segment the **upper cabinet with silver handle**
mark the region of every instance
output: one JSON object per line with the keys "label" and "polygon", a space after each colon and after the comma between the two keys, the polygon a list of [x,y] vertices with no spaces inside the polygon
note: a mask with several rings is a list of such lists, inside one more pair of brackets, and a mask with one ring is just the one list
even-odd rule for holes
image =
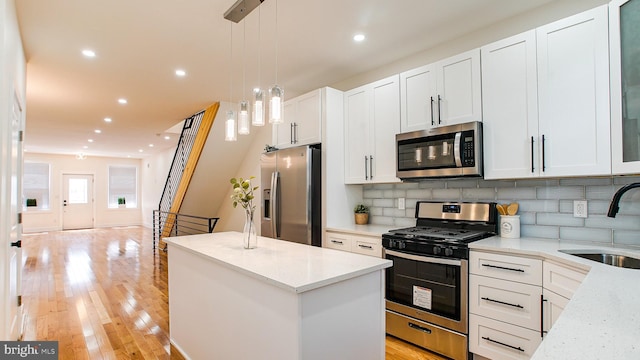
{"label": "upper cabinet with silver handle", "polygon": [[280,149],[285,148],[320,143],[322,142],[322,113],[323,89],[318,89],[284,102],[284,123],[277,125],[273,125],[272,136],[272,141],[275,147]]}
{"label": "upper cabinet with silver handle", "polygon": [[482,120],[481,103],[480,70],[480,49],[476,49],[430,64],[404,72],[400,74],[401,104],[401,132],[417,131],[445,125],[451,125]]}
{"label": "upper cabinet with silver handle", "polygon": [[[395,173],[396,156],[395,145],[395,136],[400,130],[399,76],[396,75],[344,92],[344,105],[345,169],[345,184],[383,183],[400,182]],[[363,157],[365,162],[364,167],[362,163]]]}

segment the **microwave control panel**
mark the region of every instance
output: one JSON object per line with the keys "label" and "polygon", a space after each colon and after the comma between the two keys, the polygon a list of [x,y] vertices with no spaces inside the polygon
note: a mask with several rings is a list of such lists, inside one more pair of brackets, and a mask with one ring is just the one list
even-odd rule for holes
{"label": "microwave control panel", "polygon": [[462,163],[463,167],[471,167],[475,166],[475,153],[473,132],[469,131],[462,133]]}

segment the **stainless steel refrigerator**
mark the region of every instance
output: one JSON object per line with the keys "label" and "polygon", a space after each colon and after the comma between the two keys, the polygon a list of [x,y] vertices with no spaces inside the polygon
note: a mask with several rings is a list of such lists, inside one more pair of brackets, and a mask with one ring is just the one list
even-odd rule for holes
{"label": "stainless steel refrigerator", "polygon": [[261,180],[262,198],[261,235],[282,240],[317,246],[321,246],[321,150],[313,146],[303,146],[267,152],[261,155]]}

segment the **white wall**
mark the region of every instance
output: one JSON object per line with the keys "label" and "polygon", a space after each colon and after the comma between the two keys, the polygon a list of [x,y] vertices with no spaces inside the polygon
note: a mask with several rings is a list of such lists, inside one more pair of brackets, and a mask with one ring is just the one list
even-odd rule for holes
{"label": "white wall", "polygon": [[[41,154],[37,153],[25,153],[24,162],[50,163],[50,210],[26,210],[23,216],[23,229],[25,233],[30,232],[62,230],[62,193],[63,189],[62,174],[92,174],[94,178],[94,227],[101,227],[142,225],[142,205],[145,201],[141,188],[141,167],[142,161],[138,159],[99,157],[88,156],[85,160],[79,160],[70,155]],[[138,170],[138,208],[108,208],[108,168],[113,165],[136,166]]]}
{"label": "white wall", "polygon": [[142,167],[140,172],[141,176],[142,212],[142,225],[149,228],[153,227],[152,218],[153,220],[153,210],[158,210],[160,200],[167,178],[176,149],[177,148],[173,147],[150,157],[142,160]]}
{"label": "white wall", "polygon": [[555,0],[546,5],[507,20],[493,24],[488,27],[460,37],[452,41],[442,44],[376,69],[329,85],[337,89],[344,91],[408,70],[440,60],[490,43],[537,27],[609,2],[608,0]]}

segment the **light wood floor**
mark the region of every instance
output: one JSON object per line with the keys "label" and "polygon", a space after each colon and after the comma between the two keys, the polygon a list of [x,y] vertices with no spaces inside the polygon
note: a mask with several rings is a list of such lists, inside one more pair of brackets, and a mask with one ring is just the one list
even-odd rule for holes
{"label": "light wood floor", "polygon": [[[59,359],[177,359],[181,357],[169,345],[167,267],[167,262],[165,253],[152,252],[152,230],[140,227],[116,228],[53,232],[38,234],[24,234],[23,239],[23,252],[24,270],[22,282],[23,304],[27,315],[24,340],[59,340]],[[392,360],[418,359],[427,360],[441,360],[441,357],[392,337],[387,337],[386,358]]]}

